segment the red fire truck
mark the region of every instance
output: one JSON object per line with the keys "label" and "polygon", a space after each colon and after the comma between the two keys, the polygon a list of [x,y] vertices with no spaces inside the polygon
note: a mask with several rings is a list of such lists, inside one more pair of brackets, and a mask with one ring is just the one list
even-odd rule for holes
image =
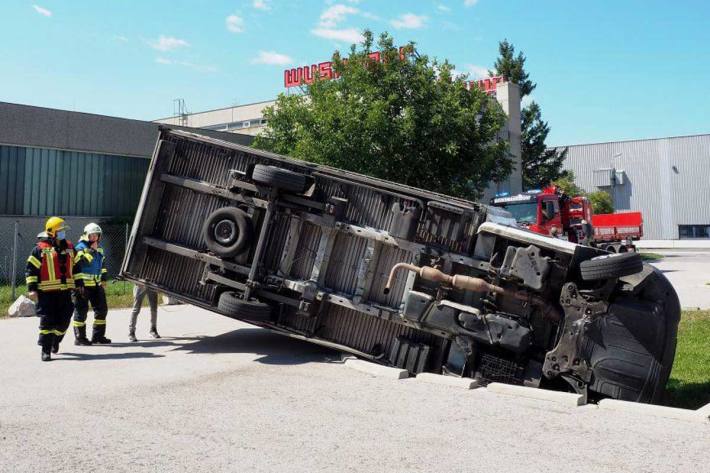
{"label": "red fire truck", "polygon": [[512,196],[504,195],[498,196],[491,200],[492,205],[504,208],[512,214],[518,224],[536,233],[566,239],[572,242],[598,247],[607,251],[619,253],[637,250],[633,242],[643,237],[643,220],[640,212],[625,212],[594,215],[590,201],[585,196],[568,196],[555,186],[550,186],[541,191],[530,191]]}

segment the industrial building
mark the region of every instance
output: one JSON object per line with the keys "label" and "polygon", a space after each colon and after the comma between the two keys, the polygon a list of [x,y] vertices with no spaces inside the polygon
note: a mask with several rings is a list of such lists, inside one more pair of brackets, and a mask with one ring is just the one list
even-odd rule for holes
{"label": "industrial building", "polygon": [[[72,227],[71,238],[76,239],[84,225],[91,221],[98,221],[107,233],[107,244],[111,246],[109,267],[111,271],[118,269],[125,243],[126,228],[135,213],[160,127],[157,123],[0,102],[0,237],[6,243],[0,251],[0,285],[14,274],[19,278],[24,270],[24,259],[36,242],[36,237],[48,216],[61,215]],[[236,143],[247,145],[251,143],[252,137],[239,134],[197,130],[201,133]]]}
{"label": "industrial building", "polygon": [[[644,219],[644,240],[694,240],[698,246],[707,243],[700,240],[710,240],[710,134],[575,145],[567,146],[568,151],[564,168],[574,173],[576,183],[587,192],[602,190],[609,192],[612,197],[616,211],[641,211]],[[675,246],[695,246],[684,242]]]}

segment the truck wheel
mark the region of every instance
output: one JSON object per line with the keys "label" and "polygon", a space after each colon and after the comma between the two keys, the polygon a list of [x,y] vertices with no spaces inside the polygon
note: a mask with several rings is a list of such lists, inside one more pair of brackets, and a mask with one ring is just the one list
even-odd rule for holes
{"label": "truck wheel", "polygon": [[580,268],[581,278],[586,281],[607,280],[605,279],[617,278],[638,273],[643,270],[643,262],[641,257],[636,253],[615,253],[607,255],[599,256],[580,263]]}
{"label": "truck wheel", "polygon": [[247,301],[243,299],[234,291],[226,291],[221,294],[218,301],[218,310],[226,315],[233,317],[261,321],[269,321],[271,313],[271,308],[268,304],[254,300]]}
{"label": "truck wheel", "polygon": [[295,193],[302,193],[306,190],[307,178],[305,175],[274,166],[257,164],[253,170],[252,179],[257,183]]}
{"label": "truck wheel", "polygon": [[251,240],[251,224],[248,215],[242,210],[235,207],[223,207],[212,212],[208,217],[203,226],[202,233],[204,239],[209,250],[218,256],[225,258],[230,258],[235,256],[245,250],[248,246]]}

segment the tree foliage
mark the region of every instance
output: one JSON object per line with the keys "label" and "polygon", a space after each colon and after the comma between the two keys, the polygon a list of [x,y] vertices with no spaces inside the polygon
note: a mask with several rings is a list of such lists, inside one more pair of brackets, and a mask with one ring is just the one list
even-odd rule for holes
{"label": "tree foliage", "polygon": [[373,35],[367,30],[362,45],[353,45],[346,61],[336,52],[333,57],[333,68],[340,78],[336,80],[317,80],[309,86],[303,85],[304,95],[279,95],[275,105],[265,111],[268,126],[253,146],[309,161],[324,164],[443,193],[468,198],[477,198],[491,180],[501,181],[511,172],[511,165],[507,143],[497,137],[505,124],[505,116],[499,104],[478,89],[466,90],[462,77],[453,77],[453,66],[446,61],[438,62],[415,52],[411,42],[402,57],[387,32],[381,35],[377,44],[382,59],[376,62],[367,56],[373,49]]}
{"label": "tree foliage", "polygon": [[541,110],[538,104],[534,101],[521,112],[521,147],[523,182],[524,189],[542,188],[548,185],[553,181],[565,175],[562,166],[567,154],[567,148],[562,150],[548,149],[545,142],[549,133],[549,124],[542,119]]}
{"label": "tree foliage", "polygon": [[596,214],[614,213],[614,208],[613,201],[611,196],[608,192],[601,190],[587,194],[587,196],[592,205],[593,211]]}
{"label": "tree foliage", "polygon": [[[521,111],[521,161],[523,173],[523,189],[540,188],[563,176],[562,166],[567,150],[560,151],[547,149],[546,140],[550,130],[548,123],[543,120],[540,105],[533,101]],[[529,74],[525,68],[526,56],[521,52],[515,53],[515,47],[506,40],[499,42],[499,56],[494,65],[495,73],[519,85],[521,99],[527,96],[536,88],[536,84],[529,78]]]}
{"label": "tree foliage", "polygon": [[585,197],[586,193],[583,189],[576,185],[574,173],[570,171],[563,176],[553,181],[553,184],[557,186],[561,191],[570,196],[580,195]]}
{"label": "tree foliage", "polygon": [[502,76],[508,81],[518,84],[521,98],[527,96],[536,88],[536,84],[529,79],[529,75],[525,68],[526,57],[522,52],[518,52],[517,57],[515,54],[515,47],[505,39],[499,43],[499,56],[494,65],[496,74]]}

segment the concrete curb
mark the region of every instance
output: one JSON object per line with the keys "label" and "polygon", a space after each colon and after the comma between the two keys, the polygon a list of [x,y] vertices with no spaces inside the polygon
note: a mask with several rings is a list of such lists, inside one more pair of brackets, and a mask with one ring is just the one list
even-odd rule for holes
{"label": "concrete curb", "polygon": [[609,410],[636,413],[658,417],[695,422],[699,422],[708,421],[708,415],[710,415],[710,409],[703,417],[705,407],[696,411],[685,409],[663,406],[610,399],[603,399],[598,404],[599,408]]}
{"label": "concrete curb", "polygon": [[379,377],[383,377],[397,380],[409,377],[408,371],[403,369],[389,367],[353,358],[345,358],[345,366],[349,367],[368,374]]}
{"label": "concrete curb", "polygon": [[492,392],[514,396],[549,401],[564,405],[575,407],[584,405],[584,396],[577,394],[560,392],[523,386],[503,384],[504,383],[491,383],[487,385],[487,390]]}
{"label": "concrete curb", "polygon": [[418,381],[423,382],[454,387],[465,389],[473,389],[479,387],[478,381],[470,378],[462,378],[451,376],[440,375],[432,373],[418,373],[414,379]]}

